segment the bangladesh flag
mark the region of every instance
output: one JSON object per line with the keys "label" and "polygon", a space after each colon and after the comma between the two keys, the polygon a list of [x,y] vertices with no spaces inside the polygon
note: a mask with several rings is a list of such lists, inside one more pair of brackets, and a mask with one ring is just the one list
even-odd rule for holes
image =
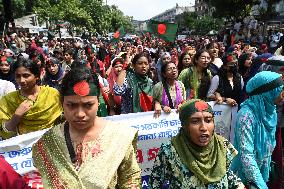
{"label": "bangladesh flag", "polygon": [[114,34],[112,40],[112,42],[118,42],[120,38],[121,38],[125,35],[125,31],[123,27],[120,27]]}
{"label": "bangladesh flag", "polygon": [[174,42],[176,37],[177,29],[177,24],[173,23],[160,22],[152,20],[150,20],[147,25],[147,30],[151,33],[162,39],[166,40],[164,41]]}

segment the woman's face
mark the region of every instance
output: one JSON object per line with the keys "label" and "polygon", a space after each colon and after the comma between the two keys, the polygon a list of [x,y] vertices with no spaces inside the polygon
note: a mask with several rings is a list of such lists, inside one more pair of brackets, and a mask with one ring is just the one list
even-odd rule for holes
{"label": "woman's face", "polygon": [[72,95],[70,96],[64,96],[63,102],[64,116],[69,123],[72,128],[72,129],[80,131],[90,129],[93,125],[94,127],[94,122],[97,114],[98,106],[98,100],[97,96],[86,96]]}
{"label": "woman's face", "polygon": [[171,61],[171,57],[168,55],[164,55],[162,58],[162,62],[165,63],[169,63]]}
{"label": "woman's face", "polygon": [[215,126],[214,123],[214,119],[212,114],[208,112],[196,112],[190,116],[189,120],[189,124],[187,128],[188,134],[188,135],[193,143],[199,146],[204,147],[208,145],[212,137],[214,130]]}
{"label": "woman's face", "polygon": [[252,56],[249,56],[245,61],[244,66],[246,67],[250,67],[252,63]]}
{"label": "woman's face", "polygon": [[122,70],[123,69],[123,65],[121,64],[117,64],[112,68],[114,69],[114,73],[117,75],[119,75],[119,74]]}
{"label": "woman's face", "polygon": [[185,67],[189,67],[191,63],[191,56],[187,54],[183,57],[182,62],[183,66]]}
{"label": "woman's face", "polygon": [[177,79],[178,75],[178,73],[176,65],[173,63],[168,63],[165,70],[164,77],[167,79]]}
{"label": "woman's face", "polygon": [[203,52],[198,58],[196,61],[197,61],[197,66],[203,69],[207,68],[211,60],[210,56],[208,52]]}
{"label": "woman's face", "polygon": [[135,64],[133,64],[134,69],[137,74],[142,75],[146,75],[148,73],[149,67],[149,63],[147,58],[143,56],[139,58]]}
{"label": "woman's face", "polygon": [[36,85],[37,81],[39,78],[40,77],[37,77],[28,69],[22,66],[22,67],[17,68],[15,72],[15,78],[17,83],[20,87],[21,90],[25,91],[29,91],[33,89]]}
{"label": "woman's face", "polygon": [[215,58],[217,58],[218,57],[219,49],[218,45],[215,43],[213,45],[209,50],[210,55]]}
{"label": "woman's face", "polygon": [[52,63],[48,65],[47,66],[48,70],[51,75],[56,75],[58,72],[59,68],[57,64],[52,64]]}
{"label": "woman's face", "polygon": [[0,69],[3,74],[8,74],[10,70],[10,64],[6,61],[4,61],[0,63]]}

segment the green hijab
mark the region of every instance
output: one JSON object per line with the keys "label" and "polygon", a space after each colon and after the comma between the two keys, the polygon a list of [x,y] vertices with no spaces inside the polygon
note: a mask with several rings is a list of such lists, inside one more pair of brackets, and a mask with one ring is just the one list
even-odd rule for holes
{"label": "green hijab", "polygon": [[153,96],[153,90],[152,81],[147,75],[143,76],[136,74],[132,69],[128,69],[130,70],[127,70],[127,78],[130,85],[130,88],[132,88],[132,93],[133,109],[133,113],[142,112],[144,112],[143,111],[140,105],[140,98],[139,94],[140,94],[142,90],[149,96]]}
{"label": "green hijab", "polygon": [[214,133],[208,145],[204,147],[201,147],[193,143],[190,139],[188,134],[187,127],[189,124],[189,118],[193,113],[205,111],[213,114],[213,111],[209,104],[204,101],[197,99],[191,100],[182,105],[179,116],[181,121],[182,127],[178,135],[172,139],[172,143],[178,154],[183,164],[199,179],[205,184],[217,182],[221,180],[225,175],[227,171],[226,157],[227,151],[224,144],[225,144],[226,139]]}

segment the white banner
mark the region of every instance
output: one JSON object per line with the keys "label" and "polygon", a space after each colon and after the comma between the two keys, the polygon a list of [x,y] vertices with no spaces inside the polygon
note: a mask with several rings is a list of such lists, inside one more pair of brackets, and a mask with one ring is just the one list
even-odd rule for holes
{"label": "white banner", "polygon": [[[176,136],[181,126],[176,110],[172,110],[171,114],[162,113],[162,114],[158,119],[153,118],[153,112],[149,112],[126,114],[106,117],[106,120],[119,121],[124,123],[139,130],[138,137],[137,160],[142,171],[143,188],[147,188],[147,181],[156,156],[157,156],[161,144],[169,141],[171,137]],[[33,165],[31,149],[33,144],[37,141],[46,130],[44,130],[14,137],[4,141],[0,141],[0,153],[12,166],[18,173],[22,174],[36,170]],[[215,131],[231,141],[233,141],[233,125],[235,125],[235,120],[237,109],[237,107],[232,107],[225,104],[221,105],[210,102],[209,104],[213,107],[215,119]]]}

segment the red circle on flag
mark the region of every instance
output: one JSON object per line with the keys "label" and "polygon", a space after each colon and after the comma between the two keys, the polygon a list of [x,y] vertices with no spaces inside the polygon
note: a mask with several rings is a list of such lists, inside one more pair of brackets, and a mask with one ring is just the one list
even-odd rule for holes
{"label": "red circle on flag", "polygon": [[84,81],[82,81],[77,83],[73,86],[73,90],[75,93],[76,94],[80,96],[86,96],[88,95],[90,91],[90,87],[88,83],[89,82]]}
{"label": "red circle on flag", "polygon": [[165,24],[158,24],[158,33],[162,35],[166,33],[166,30],[167,28]]}
{"label": "red circle on flag", "polygon": [[119,30],[118,32],[117,30],[114,34],[114,38],[119,38],[120,34]]}

